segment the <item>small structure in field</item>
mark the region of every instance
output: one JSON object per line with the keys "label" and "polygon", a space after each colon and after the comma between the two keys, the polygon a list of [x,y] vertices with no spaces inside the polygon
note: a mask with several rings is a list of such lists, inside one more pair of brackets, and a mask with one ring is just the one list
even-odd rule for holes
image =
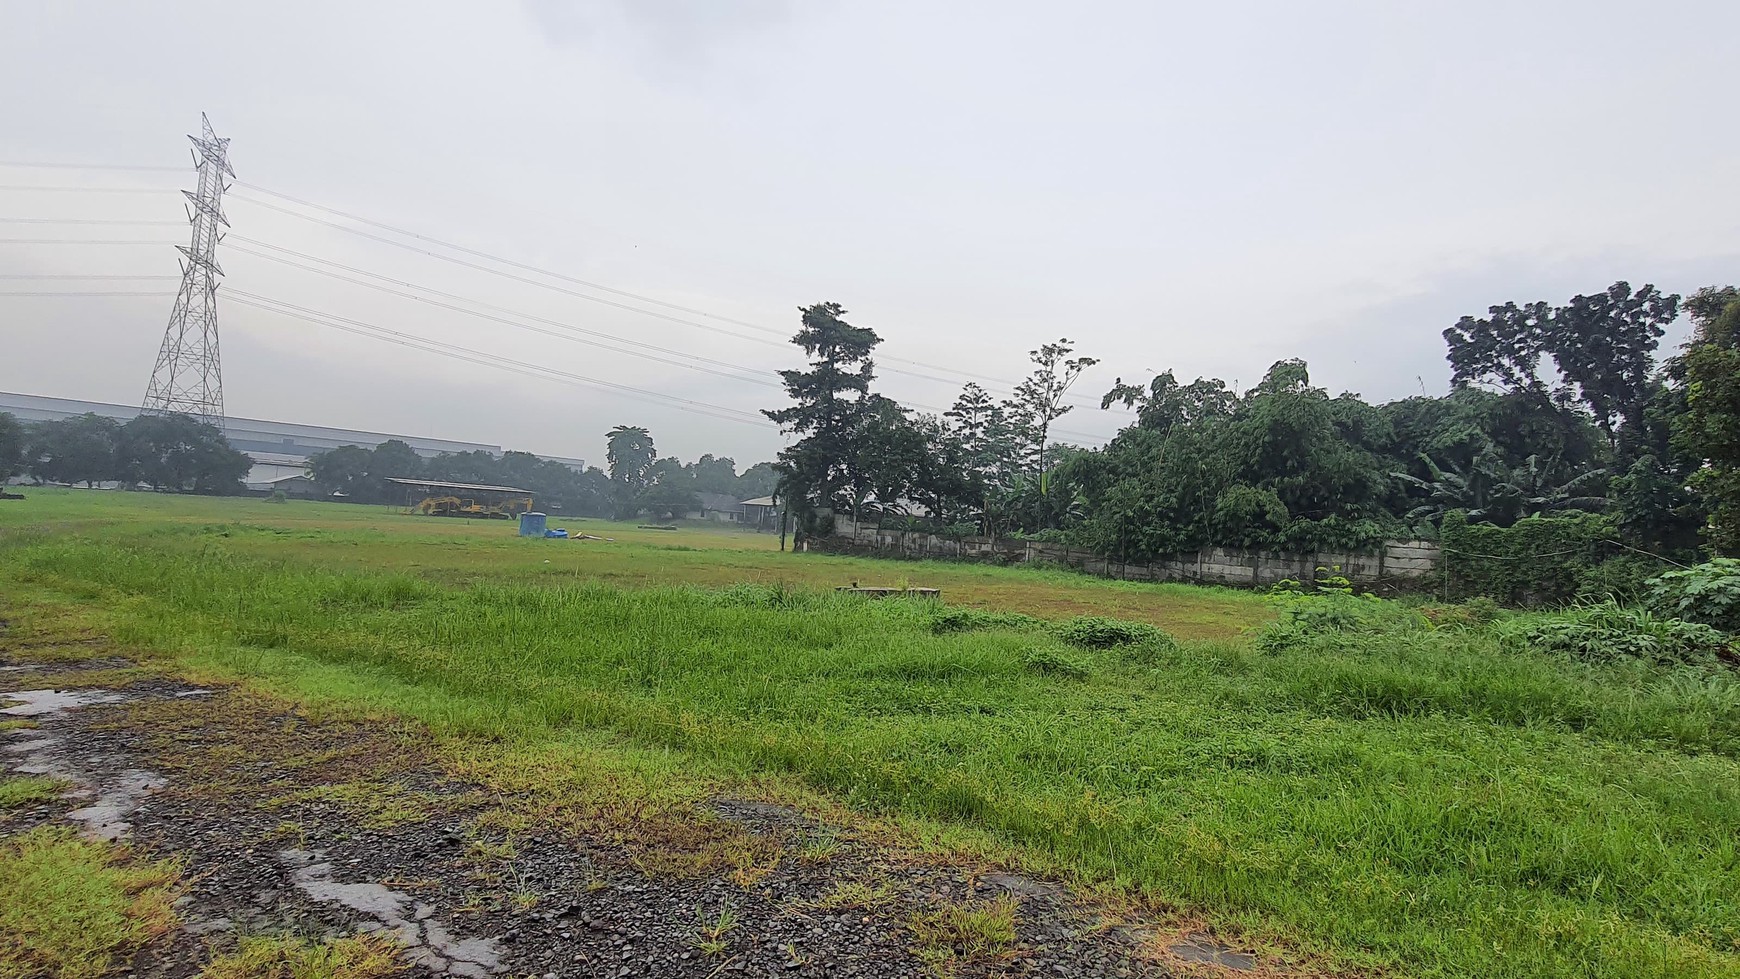
{"label": "small structure in field", "polygon": [[837,592],[858,594],[873,598],[881,598],[893,596],[915,597],[940,599],[940,588],[888,587],[864,587],[853,581],[852,585],[835,587]]}
{"label": "small structure in field", "polygon": [[760,532],[778,532],[782,507],[773,496],[764,496],[742,501],[739,505],[742,509],[741,523],[753,527]]}
{"label": "small structure in field", "polygon": [[406,492],[407,512],[439,516],[503,519],[512,519],[533,509],[533,496],[531,491],[514,487],[406,478],[387,478],[385,482],[399,486]]}

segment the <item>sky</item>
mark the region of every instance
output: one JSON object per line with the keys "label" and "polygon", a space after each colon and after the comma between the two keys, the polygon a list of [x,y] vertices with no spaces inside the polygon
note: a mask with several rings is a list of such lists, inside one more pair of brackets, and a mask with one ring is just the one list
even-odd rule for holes
{"label": "sky", "polygon": [[[1097,445],[1130,419],[1096,404],[1111,384],[1165,370],[1250,386],[1279,358],[1306,358],[1315,384],[1381,401],[1447,389],[1442,329],[1503,301],[1563,301],[1622,279],[1679,293],[1740,280],[1740,129],[1730,125],[1732,69],[1705,40],[1740,34],[1740,5],[1722,2],[1216,3],[838,0],[580,0],[131,4],[0,0],[1,161],[181,169],[0,168],[0,293],[67,293],[0,296],[0,390],[130,404],[143,397],[177,282],[20,276],[173,276],[186,222],[177,188],[193,186],[186,138],[208,112],[240,181],[228,198],[220,312],[226,407],[232,415],[465,440],[601,462],[604,431],[619,423],[648,426],[663,455],[770,459],[786,439],[756,412],[786,403],[774,370],[797,366],[798,306],[834,300],[882,337],[878,390],[925,411],[947,407],[970,376],[1003,394],[1029,369],[1026,351],[1064,336],[1101,362],[1081,379],[1060,437]],[[539,377],[439,355],[247,305],[254,296],[549,370]]]}

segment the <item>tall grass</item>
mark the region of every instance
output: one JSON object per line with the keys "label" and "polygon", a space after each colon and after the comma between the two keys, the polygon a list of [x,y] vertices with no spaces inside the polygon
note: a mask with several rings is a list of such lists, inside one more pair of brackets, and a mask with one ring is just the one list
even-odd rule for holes
{"label": "tall grass", "polygon": [[710,769],[795,778],[869,810],[909,813],[979,827],[1094,878],[1366,965],[1422,976],[1724,976],[1740,974],[1740,692],[1731,675],[1626,664],[1590,664],[1509,650],[1488,631],[1432,631],[1308,642],[1275,656],[1240,640],[1087,649],[1064,645],[1045,627],[1026,624],[938,634],[935,606],[776,588],[621,588],[581,582],[450,587],[402,573],[333,569],[235,554],[215,535],[195,535],[192,547],[179,539],[21,539],[0,549],[0,573],[106,605],[123,638],[418,716],[444,731],[537,742],[582,729],[681,754]]}

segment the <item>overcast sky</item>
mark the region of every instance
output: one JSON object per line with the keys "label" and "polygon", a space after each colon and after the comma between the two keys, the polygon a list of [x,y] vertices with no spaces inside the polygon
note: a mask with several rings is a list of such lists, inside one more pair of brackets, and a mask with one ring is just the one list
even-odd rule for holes
{"label": "overcast sky", "polygon": [[[832,299],[882,335],[885,367],[881,390],[909,404],[946,407],[966,372],[1015,382],[1029,348],[1064,335],[1101,361],[1077,391],[1092,402],[1115,380],[1167,369],[1251,385],[1280,357],[1306,357],[1317,384],[1382,400],[1446,389],[1441,329],[1504,300],[1564,300],[1621,278],[1678,292],[1740,279],[1740,131],[1730,124],[1736,82],[1719,40],[1740,35],[1740,3],[1265,3],[586,0],[126,4],[0,0],[0,160],[180,167],[202,110],[231,142],[233,235],[515,311],[539,329],[623,347],[621,338],[708,360],[709,374],[472,317],[263,259],[232,238],[220,251],[228,289],[589,377],[746,413],[782,403],[770,371],[793,364],[797,306]],[[527,377],[360,337],[231,302],[221,306],[226,406],[235,415],[470,440],[602,461],[602,432],[616,424],[648,425],[664,454],[768,459],[784,441],[777,431],[573,383]],[[0,297],[0,390],[125,403],[140,401],[168,314],[174,281],[12,279],[0,291],[149,291],[147,298]],[[170,275],[184,226],[19,223],[18,219],[178,221],[189,172],[0,168],[0,238],[131,239],[156,245],[0,245],[0,275]],[[429,245],[266,195],[271,190],[697,313],[508,268],[594,301],[434,259]],[[1128,416],[1081,406],[1059,425],[1076,442],[1106,438]],[[20,191],[15,187],[156,188],[156,192]],[[395,248],[330,226],[336,223],[413,245]]]}

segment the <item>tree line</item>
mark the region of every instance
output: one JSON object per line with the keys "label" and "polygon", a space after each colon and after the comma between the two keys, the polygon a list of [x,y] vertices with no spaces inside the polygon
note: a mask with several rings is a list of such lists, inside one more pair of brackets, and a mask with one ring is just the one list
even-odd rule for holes
{"label": "tree line", "polygon": [[738,500],[771,494],[777,477],[766,462],[738,474],[734,459],[705,454],[691,464],[658,455],[651,433],[643,427],[618,426],[606,434],[608,473],[596,466],[579,469],[525,452],[509,451],[498,457],[481,450],[423,458],[402,440],[390,440],[372,448],[345,446],[312,456],[309,474],[320,491],[360,503],[403,504],[406,495],[388,479],[409,478],[514,487],[530,491],[541,509],[579,516],[630,519],[644,513],[665,519],[699,509],[701,492],[727,494]]}
{"label": "tree line", "polygon": [[[796,438],[774,466],[801,533],[826,533],[828,511],[940,531],[1060,539],[1134,562],[1216,545],[1299,551],[1358,548],[1400,536],[1434,537],[1445,515],[1506,528],[1526,518],[1597,512],[1632,546],[1663,555],[1740,552],[1740,295],[1734,287],[1709,287],[1685,298],[1621,283],[1562,303],[1508,303],[1462,319],[1443,332],[1453,376],[1449,393],[1376,404],[1314,385],[1304,360],[1280,360],[1248,391],[1209,377],[1183,383],[1169,370],[1140,383],[1117,380],[1099,404],[1133,412],[1132,422],[1102,448],[1084,449],[1051,439],[1052,424],[1073,408],[1063,398],[1094,359],[1077,355],[1067,338],[1030,351],[1033,373],[1001,401],[971,383],[942,415],[915,412],[874,391],[876,332],[850,324],[837,302],[804,306],[794,342],[806,353],[808,368],[781,372],[790,404],[763,412]],[[1694,334],[1676,355],[1659,357],[1659,339],[1682,312],[1691,318]]]}
{"label": "tree line", "polygon": [[124,424],[112,418],[91,413],[58,420],[25,423],[8,413],[0,413],[0,484],[15,477],[26,477],[39,484],[147,486],[155,490],[221,495],[242,493],[251,462],[247,456],[231,447],[219,428],[185,415],[138,415]]}

